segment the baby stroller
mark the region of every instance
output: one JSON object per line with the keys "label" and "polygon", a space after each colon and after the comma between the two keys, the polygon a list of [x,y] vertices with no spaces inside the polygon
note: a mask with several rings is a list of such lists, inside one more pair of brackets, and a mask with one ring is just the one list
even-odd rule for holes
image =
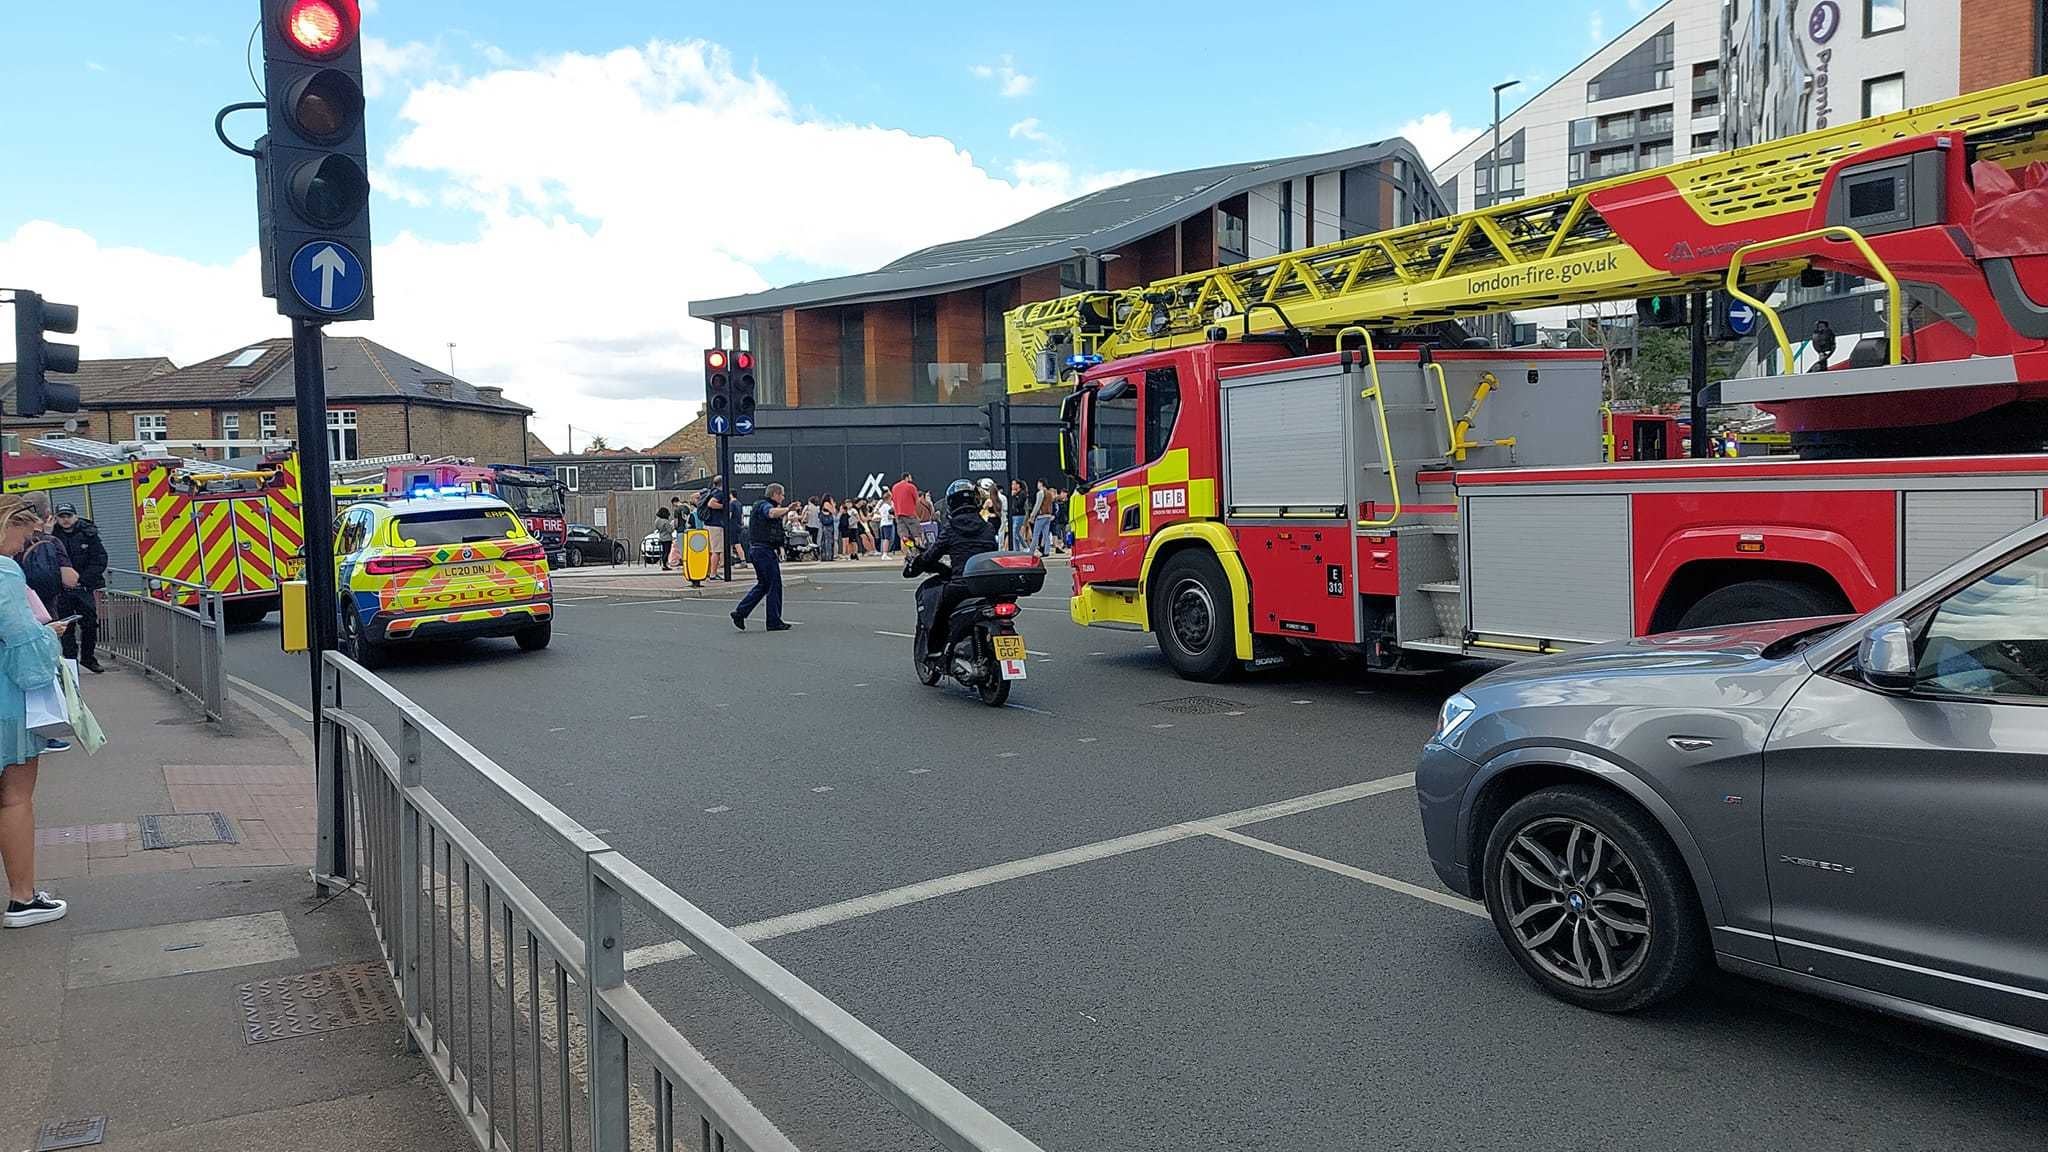
{"label": "baby stroller", "polygon": [[816,544],[801,527],[789,530],[786,534],[784,549],[784,562],[799,562],[816,560],[818,556],[818,549]]}

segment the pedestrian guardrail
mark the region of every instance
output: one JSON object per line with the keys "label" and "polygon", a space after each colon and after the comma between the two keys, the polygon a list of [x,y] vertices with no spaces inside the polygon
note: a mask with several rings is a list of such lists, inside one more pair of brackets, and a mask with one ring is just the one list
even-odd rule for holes
{"label": "pedestrian guardrail", "polygon": [[125,569],[109,568],[99,629],[99,647],[196,701],[210,720],[223,721],[225,700],[225,636],[222,594],[212,588]]}
{"label": "pedestrian guardrail", "polygon": [[[583,1148],[598,1152],[686,1147],[711,1152],[795,1152],[795,1146],[629,980],[624,966],[627,910],[739,985],[947,1149],[1036,1151],[1035,1144],[584,828],[401,693],[342,655],[325,654],[319,740],[320,872],[362,885],[410,1036],[425,1055],[479,1148]],[[511,807],[549,848],[579,862],[584,897],[571,925],[421,782],[424,764]]]}

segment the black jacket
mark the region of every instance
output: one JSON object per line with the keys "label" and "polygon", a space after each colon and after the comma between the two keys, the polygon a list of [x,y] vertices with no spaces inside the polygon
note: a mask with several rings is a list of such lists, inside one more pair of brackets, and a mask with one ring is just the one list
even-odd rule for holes
{"label": "black jacket", "polygon": [[[995,525],[987,521],[974,508],[965,511],[950,513],[942,523],[937,540],[932,546],[919,550],[908,569],[910,573],[948,571],[955,575],[961,572],[970,557],[997,550],[997,533]],[[950,561],[949,565],[941,565],[941,558]]]}
{"label": "black jacket", "polygon": [[90,519],[78,518],[69,530],[57,524],[52,533],[64,546],[75,569],[79,574],[79,587],[88,590],[96,590],[106,587],[105,573],[109,562],[107,553],[95,524]]}
{"label": "black jacket", "polygon": [[54,536],[38,534],[25,549],[19,561],[29,587],[35,591],[47,610],[55,614],[59,605],[59,599],[65,590],[62,582],[61,567],[73,566],[64,544]]}

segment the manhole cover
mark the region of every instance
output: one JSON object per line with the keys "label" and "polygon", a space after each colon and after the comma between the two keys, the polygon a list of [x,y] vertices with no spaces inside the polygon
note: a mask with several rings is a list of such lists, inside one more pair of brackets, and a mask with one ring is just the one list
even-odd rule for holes
{"label": "manhole cover", "polygon": [[145,850],[185,847],[193,845],[236,842],[234,831],[226,816],[218,811],[197,813],[143,815],[138,818],[142,845]]}
{"label": "manhole cover", "polygon": [[1244,709],[1243,703],[1222,698],[1203,696],[1190,696],[1150,702],[1150,706],[1172,713],[1188,715],[1203,714],[1215,714]]}
{"label": "manhole cover", "polygon": [[77,1148],[100,1144],[104,1140],[106,1117],[87,1118],[50,1121],[42,1125],[33,1152],[52,1152],[56,1150]]}
{"label": "manhole cover", "polygon": [[237,991],[249,1045],[399,1019],[399,1008],[390,993],[389,981],[380,963],[372,962],[350,964],[242,985]]}

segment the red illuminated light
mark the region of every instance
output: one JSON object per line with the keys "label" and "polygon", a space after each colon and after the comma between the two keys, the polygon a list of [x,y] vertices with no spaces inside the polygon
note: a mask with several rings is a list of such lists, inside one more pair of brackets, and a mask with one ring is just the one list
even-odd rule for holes
{"label": "red illuminated light", "polygon": [[357,0],[293,0],[284,9],[280,29],[286,40],[301,53],[317,59],[328,59],[340,54],[354,42],[360,21]]}
{"label": "red illuminated light", "polygon": [[992,607],[994,615],[1002,618],[1013,617],[1019,614],[1019,606],[1012,602],[999,602]]}
{"label": "red illuminated light", "polygon": [[1013,554],[995,554],[991,556],[991,561],[998,567],[1020,569],[1036,569],[1042,567],[1040,560],[1034,555],[1027,553],[1015,553]]}
{"label": "red illuminated light", "polygon": [[711,350],[706,353],[706,364],[713,369],[723,369],[726,364],[726,357],[724,352],[719,350]]}
{"label": "red illuminated light", "polygon": [[740,351],[735,354],[734,362],[736,367],[741,370],[750,370],[752,367],[752,358],[750,352]]}

